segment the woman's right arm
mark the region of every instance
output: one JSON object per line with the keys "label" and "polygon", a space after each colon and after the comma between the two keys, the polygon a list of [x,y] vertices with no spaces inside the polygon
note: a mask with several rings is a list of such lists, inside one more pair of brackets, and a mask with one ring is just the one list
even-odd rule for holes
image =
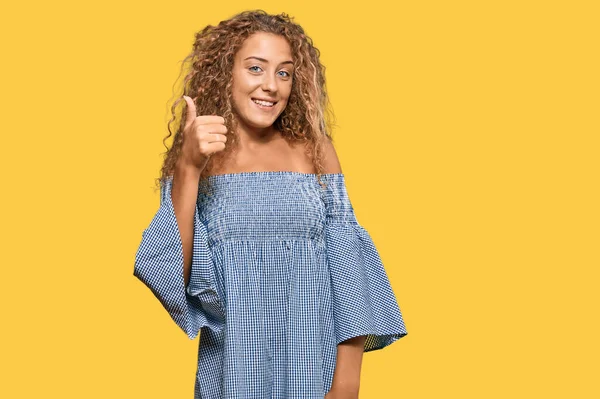
{"label": "woman's right arm", "polygon": [[192,262],[193,245],[194,217],[198,194],[200,176],[206,165],[210,156],[214,153],[225,149],[227,128],[223,116],[209,115],[197,116],[195,103],[190,97],[184,96],[187,105],[186,120],[183,134],[182,151],[176,164],[173,176],[171,198],[181,238],[184,261],[183,275],[185,288],[189,281]]}
{"label": "woman's right arm", "polygon": [[197,201],[199,181],[201,172],[198,168],[188,165],[181,160],[178,161],[174,171],[171,195],[174,210],[180,234],[183,252],[184,262],[183,273],[185,286],[187,287],[189,280],[192,261],[194,223],[194,214]]}

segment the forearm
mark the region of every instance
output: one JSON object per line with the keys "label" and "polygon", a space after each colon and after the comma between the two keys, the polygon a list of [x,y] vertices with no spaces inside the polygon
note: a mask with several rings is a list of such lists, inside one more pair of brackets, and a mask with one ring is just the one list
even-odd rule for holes
{"label": "forearm", "polygon": [[198,195],[198,185],[201,171],[178,162],[175,168],[171,193],[171,197],[181,238],[184,261],[183,269],[184,283],[186,287],[188,285],[192,261],[194,222],[195,209]]}
{"label": "forearm", "polygon": [[332,387],[353,392],[358,392],[360,383],[360,374],[366,336],[360,336],[341,342],[337,347],[337,357],[333,380]]}

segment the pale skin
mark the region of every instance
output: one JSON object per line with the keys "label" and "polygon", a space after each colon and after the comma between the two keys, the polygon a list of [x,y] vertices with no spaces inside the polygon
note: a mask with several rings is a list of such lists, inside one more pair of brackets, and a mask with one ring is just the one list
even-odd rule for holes
{"label": "pale skin", "polygon": [[[233,95],[235,116],[238,122],[238,134],[240,138],[240,148],[236,156],[218,174],[260,171],[295,171],[305,173],[315,173],[314,167],[300,146],[290,146],[272,124],[284,110],[290,95],[293,78],[293,67],[291,50],[286,38],[268,33],[260,32],[249,37],[235,56],[233,71]],[[193,223],[200,175],[212,154],[224,150],[227,142],[227,128],[223,117],[216,115],[197,115],[193,100],[184,95],[187,106],[186,123],[183,135],[182,151],[174,172],[171,196],[182,242],[184,259],[183,274],[186,288],[189,282],[192,259]],[[324,399],[358,399],[360,377],[365,335],[344,341],[337,346],[337,357],[332,386]],[[333,144],[327,140],[324,156],[325,173],[341,173],[341,167]],[[275,102],[271,108],[260,108],[252,99],[260,99]]]}

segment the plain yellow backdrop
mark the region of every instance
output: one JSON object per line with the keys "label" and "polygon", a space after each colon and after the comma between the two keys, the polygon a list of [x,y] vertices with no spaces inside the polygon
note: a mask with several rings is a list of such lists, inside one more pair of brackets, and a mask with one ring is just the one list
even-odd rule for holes
{"label": "plain yellow backdrop", "polygon": [[161,164],[169,101],[183,59],[190,50],[195,32],[248,8],[290,13],[320,49],[337,122],[334,137],[356,214],[377,245],[405,319],[408,335],[389,347],[364,354],[360,398],[599,398],[598,371],[599,170],[599,12],[593,1],[370,1],[366,3],[308,1],[146,2],[109,2],[37,1],[4,5],[0,23],[2,45],[2,238],[2,322],[0,398],[193,398],[198,339],[190,341],[133,273],[133,260],[142,235],[158,206],[158,195],[152,188]]}

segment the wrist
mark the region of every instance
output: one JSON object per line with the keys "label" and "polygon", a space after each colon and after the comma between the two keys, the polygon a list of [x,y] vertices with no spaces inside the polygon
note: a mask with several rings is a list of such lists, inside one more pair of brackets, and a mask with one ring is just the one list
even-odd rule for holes
{"label": "wrist", "polygon": [[192,180],[196,182],[199,182],[200,177],[202,170],[193,165],[186,162],[180,158],[176,163],[175,167],[174,174],[177,180],[185,181]]}
{"label": "wrist", "polygon": [[199,168],[192,163],[187,161],[183,156],[180,156],[175,165],[175,169],[178,174],[188,176],[197,176],[199,177],[203,169]]}

